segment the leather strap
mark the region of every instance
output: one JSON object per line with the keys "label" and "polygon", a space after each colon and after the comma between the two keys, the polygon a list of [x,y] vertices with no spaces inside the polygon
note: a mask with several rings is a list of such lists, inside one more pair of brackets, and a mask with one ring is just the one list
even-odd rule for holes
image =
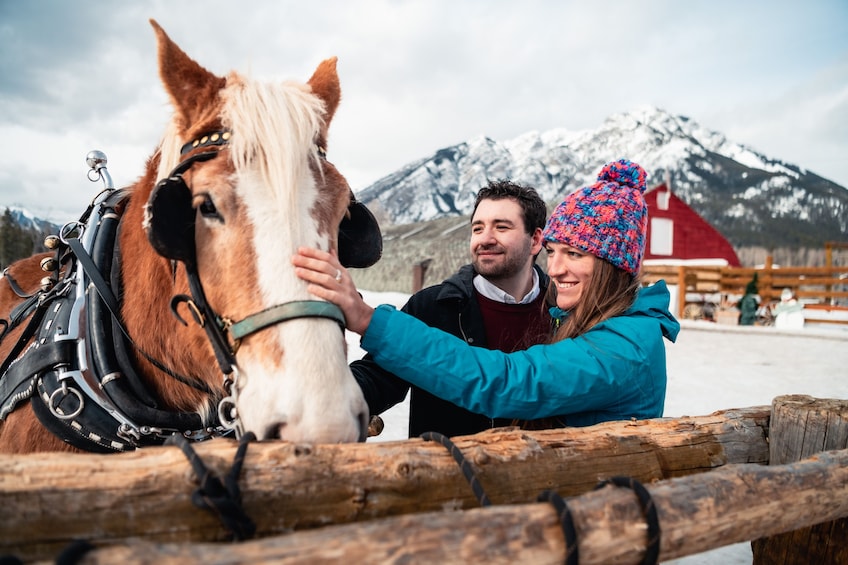
{"label": "leather strap", "polygon": [[286,303],[274,306],[255,314],[251,315],[240,321],[232,324],[229,328],[230,335],[237,340],[256,332],[266,327],[282,322],[299,318],[311,317],[326,318],[336,321],[344,331],[345,325],[344,316],[340,308],[334,304],[327,302],[311,300],[305,300]]}
{"label": "leather strap", "polygon": [[110,287],[86,250],[78,238],[68,239],[68,244],[91,282],[109,309],[116,318],[120,319],[120,308],[117,299],[112,292]]}

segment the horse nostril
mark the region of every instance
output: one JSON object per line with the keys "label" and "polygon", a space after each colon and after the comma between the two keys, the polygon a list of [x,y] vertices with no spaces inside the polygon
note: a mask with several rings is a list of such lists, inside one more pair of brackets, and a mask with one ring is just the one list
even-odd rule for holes
{"label": "horse nostril", "polygon": [[285,424],[281,424],[273,424],[266,427],[265,431],[262,435],[261,440],[276,440],[281,439],[282,430]]}

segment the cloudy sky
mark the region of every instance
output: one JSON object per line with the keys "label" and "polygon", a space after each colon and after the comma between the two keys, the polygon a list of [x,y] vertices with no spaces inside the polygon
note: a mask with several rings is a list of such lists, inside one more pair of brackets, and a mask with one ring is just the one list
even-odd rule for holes
{"label": "cloudy sky", "polygon": [[329,156],[357,191],[408,163],[442,148],[481,135],[504,141],[531,130],[598,128],[609,115],[651,105],[688,117],[766,155],[801,166],[848,187],[848,3],[844,0],[771,1],[703,0],[576,1],[560,0],[327,0],[320,1],[118,0],[0,0],[0,206],[19,205],[57,223],[76,218],[100,186],[86,180],[85,155],[95,147],[107,153],[111,175],[119,186],[134,182],[161,135],[170,112],[156,69],[154,34],[147,20],[154,17],[188,54],[217,75],[235,69],[259,78],[306,80],[322,59],[337,55],[344,99],[330,130]]}

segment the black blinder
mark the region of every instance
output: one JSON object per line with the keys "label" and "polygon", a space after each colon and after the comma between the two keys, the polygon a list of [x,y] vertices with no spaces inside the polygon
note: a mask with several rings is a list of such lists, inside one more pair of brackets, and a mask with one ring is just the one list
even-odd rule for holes
{"label": "black blinder", "polygon": [[342,265],[349,268],[364,268],[372,266],[382,257],[382,234],[376,218],[365,205],[355,200],[351,194],[351,202],[348,208],[348,214],[343,218],[339,227],[338,240],[338,251],[339,259]]}
{"label": "black blinder", "polygon": [[[211,159],[217,155],[217,151],[201,153],[190,157],[178,165],[167,178],[159,181],[150,196],[147,213],[147,236],[152,246],[162,257],[195,266],[196,252],[194,235],[196,212],[192,205],[192,195],[181,175],[195,163]],[[349,268],[365,268],[373,265],[382,257],[382,234],[377,220],[365,205],[356,201],[352,193],[348,210],[339,227],[338,240],[339,259],[342,265]]]}
{"label": "black blinder", "polygon": [[160,181],[155,188],[148,202],[148,223],[146,227],[149,241],[158,254],[168,259],[179,261],[193,265],[195,261],[195,240],[194,233],[196,212],[192,205],[192,194],[180,175],[176,175]]}
{"label": "black blinder", "polygon": [[219,151],[207,151],[189,157],[176,166],[168,177],[159,181],[152,192],[147,205],[147,223],[146,228],[149,241],[158,254],[170,260],[180,261],[192,267],[196,264],[195,231],[196,212],[192,205],[192,195],[182,176],[194,163],[206,161],[215,158]]}

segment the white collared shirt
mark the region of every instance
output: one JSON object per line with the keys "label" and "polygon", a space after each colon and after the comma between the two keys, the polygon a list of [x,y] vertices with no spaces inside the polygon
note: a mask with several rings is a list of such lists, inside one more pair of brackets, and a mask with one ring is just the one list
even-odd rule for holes
{"label": "white collared shirt", "polygon": [[534,269],[532,270],[533,278],[533,283],[531,289],[519,302],[511,295],[498,287],[479,274],[474,277],[473,284],[478,293],[492,300],[507,304],[525,304],[532,303],[538,296],[540,292],[538,272]]}

